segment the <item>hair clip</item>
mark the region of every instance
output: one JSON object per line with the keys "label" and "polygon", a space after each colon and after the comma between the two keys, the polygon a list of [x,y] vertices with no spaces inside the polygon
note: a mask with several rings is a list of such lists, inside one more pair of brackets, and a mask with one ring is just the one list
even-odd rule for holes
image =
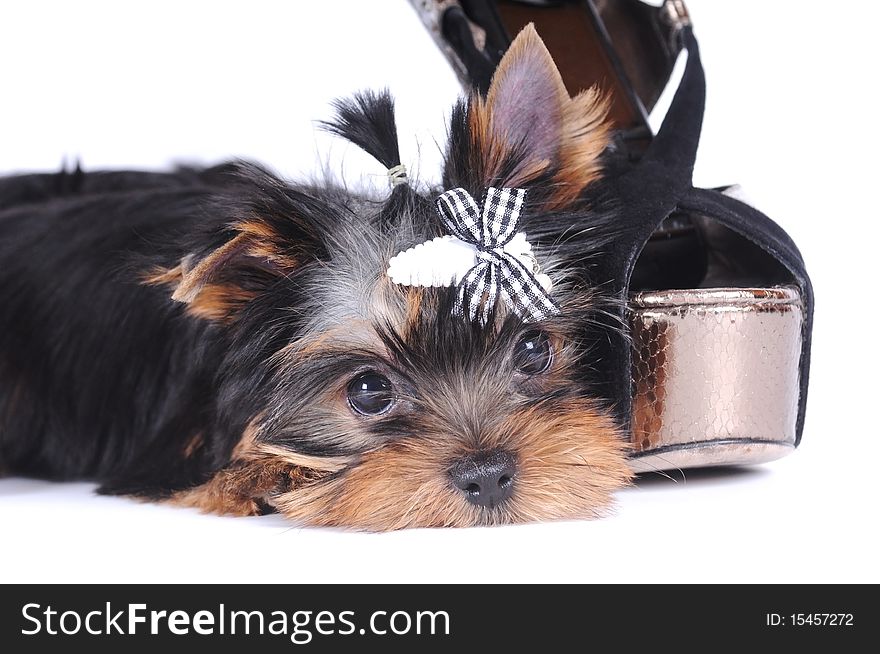
{"label": "hair clip", "polygon": [[465,189],[458,188],[447,191],[438,197],[436,204],[437,210],[450,234],[427,241],[398,254],[389,261],[387,274],[395,283],[412,286],[441,287],[457,285],[458,289],[454,310],[456,314],[486,323],[496,299],[500,296],[513,312],[525,321],[539,321],[559,311],[549,294],[553,285],[548,275],[543,274],[525,233],[517,230],[526,190],[489,187],[481,207]]}

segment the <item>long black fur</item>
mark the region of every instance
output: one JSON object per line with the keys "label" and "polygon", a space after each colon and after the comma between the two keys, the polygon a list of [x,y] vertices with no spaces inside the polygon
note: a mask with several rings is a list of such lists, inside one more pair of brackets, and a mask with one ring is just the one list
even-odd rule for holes
{"label": "long black fur", "polygon": [[[172,172],[68,172],[0,177],[0,470],[57,479],[97,479],[103,491],[159,497],[201,483],[226,464],[254,412],[274,392],[268,359],[301,332],[303,318],[297,312],[309,274],[326,255],[325,244],[354,211],[341,189],[291,185],[253,164],[231,163],[207,169],[182,169]],[[234,222],[258,216],[282,238],[284,249],[309,262],[293,275],[269,278],[258,264],[235,271],[261,289],[233,325],[217,324],[189,316],[182,304],[171,301],[167,287],[144,285],[143,276],[151,266],[172,267],[188,255],[203,256],[234,237]],[[525,228],[532,239],[574,267],[585,290],[591,285],[588,261],[616,233],[612,216],[597,196],[579,209],[550,215],[530,212]],[[388,167],[401,163],[391,100],[388,94],[362,94],[338,105],[339,117],[327,128],[357,144]],[[390,230],[401,213],[409,215],[418,239],[439,233],[439,223],[432,207],[437,190],[424,194],[402,185],[386,199],[373,218]],[[477,186],[467,146],[466,109],[461,105],[453,115],[444,180],[449,185]],[[338,453],[337,445],[310,441],[297,444],[302,452],[321,455]],[[182,456],[185,444],[198,437],[205,442],[197,457]]]}
{"label": "long black fur", "polygon": [[320,123],[326,130],[348,140],[357,145],[389,169],[401,163],[395,117],[394,100],[387,89],[380,92],[363,91],[354,95],[348,99],[340,99],[334,105],[337,114],[335,119]]}
{"label": "long black fur", "polygon": [[[305,193],[297,193],[258,166],[231,164],[201,171],[183,170],[166,174],[127,172],[85,174],[74,189],[57,182],[68,174],[11,176],[0,183],[0,292],[0,465],[20,473],[58,479],[93,478],[104,482],[106,491],[161,493],[200,482],[227,460],[249,418],[240,411],[242,396],[254,392],[262,358],[296,330],[296,320],[284,321],[276,331],[257,324],[272,316],[270,292],[248,308],[256,317],[230,330],[186,316],[183,305],[170,301],[167,289],[141,284],[147,262],[169,265],[192,252],[207,252],[230,238],[229,224],[257,210],[293,244],[315,243],[293,216],[310,216],[309,230],[326,229],[326,205]],[[181,456],[181,444],[198,433],[206,440],[205,456],[192,461]],[[249,341],[243,353],[230,357],[236,338]],[[285,306],[297,298],[287,296]]]}

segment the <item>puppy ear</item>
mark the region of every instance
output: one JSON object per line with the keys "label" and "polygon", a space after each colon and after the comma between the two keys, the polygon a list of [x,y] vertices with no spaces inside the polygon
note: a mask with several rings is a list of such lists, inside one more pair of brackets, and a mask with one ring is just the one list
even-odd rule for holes
{"label": "puppy ear", "polygon": [[220,245],[183,257],[177,266],[169,269],[157,269],[145,279],[146,283],[156,285],[161,284],[173,287],[172,299],[187,305],[190,314],[213,321],[227,322],[232,320],[246,304],[279,279],[290,276],[301,265],[314,257],[304,248],[285,244],[285,240],[267,223],[255,219],[235,223],[227,234],[227,240]]}
{"label": "puppy ear", "polygon": [[609,142],[611,127],[607,121],[608,101],[594,86],[571,99],[551,55],[530,23],[516,37],[495,72],[486,98],[473,97],[468,114],[472,142],[483,173],[483,185],[522,187],[544,175],[549,175],[553,190],[547,203],[551,207],[561,207],[577,199],[584,187],[599,178],[601,171],[600,156]]}

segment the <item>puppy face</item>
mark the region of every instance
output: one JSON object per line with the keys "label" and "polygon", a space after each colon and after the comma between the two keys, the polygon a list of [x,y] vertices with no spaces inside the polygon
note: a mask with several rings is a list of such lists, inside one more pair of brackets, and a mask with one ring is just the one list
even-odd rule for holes
{"label": "puppy face", "polygon": [[[335,188],[291,188],[266,177],[257,185],[271,196],[233,221],[223,243],[186,257],[173,267],[153,272],[149,282],[170,285],[191,316],[216,322],[229,338],[229,356],[223,372],[226,405],[250,418],[228,460],[207,483],[174,496],[179,503],[234,513],[253,513],[267,506],[303,523],[381,530],[420,526],[468,526],[596,516],[608,506],[612,492],[629,480],[623,440],[614,423],[588,391],[589,351],[582,335],[598,309],[582,263],[590,248],[601,247],[607,217],[586,209],[583,192],[600,176],[599,157],[608,140],[604,103],[594,90],[570,99],[546,50],[532,29],[527,27],[504,58],[486,98],[473,97],[454,112],[443,180],[446,188],[463,187],[477,197],[487,186],[527,188],[522,225],[552,281],[559,314],[540,322],[524,322],[499,301],[484,324],[454,315],[455,288],[411,288],[392,283],[384,272],[392,255],[446,232],[430,198],[400,187],[385,201],[357,196]],[[374,113],[391,103],[388,98],[372,98]],[[371,113],[350,113],[349,126]]]}
{"label": "puppy face", "polygon": [[308,362],[300,359],[289,367],[287,388],[293,391],[301,386],[295,379],[312,365],[320,369],[302,412],[289,427],[266,421],[267,434],[303,434],[309,421],[322,444],[336,441],[336,453],[351,457],[351,465],[319,482],[278,495],[274,504],[286,515],[312,523],[390,529],[412,526],[466,526],[594,515],[609,503],[610,493],[627,479],[621,444],[613,423],[579,391],[577,337],[573,325],[562,320],[527,326],[513,316],[497,317],[493,324],[484,328],[450,320],[449,294],[430,290],[412,290],[402,294],[398,324],[373,325],[372,345],[329,343]]}

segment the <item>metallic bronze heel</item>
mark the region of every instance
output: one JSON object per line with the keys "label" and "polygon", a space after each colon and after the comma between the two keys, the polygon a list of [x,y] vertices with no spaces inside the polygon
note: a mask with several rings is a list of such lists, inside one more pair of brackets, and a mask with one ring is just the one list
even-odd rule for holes
{"label": "metallic bronze heel", "polygon": [[802,299],[797,287],[740,289],[728,288],[642,292],[631,298],[631,329],[633,348],[632,466],[637,471],[706,466],[762,463],[787,455],[795,446],[799,387],[798,360],[802,345],[803,315]]}

